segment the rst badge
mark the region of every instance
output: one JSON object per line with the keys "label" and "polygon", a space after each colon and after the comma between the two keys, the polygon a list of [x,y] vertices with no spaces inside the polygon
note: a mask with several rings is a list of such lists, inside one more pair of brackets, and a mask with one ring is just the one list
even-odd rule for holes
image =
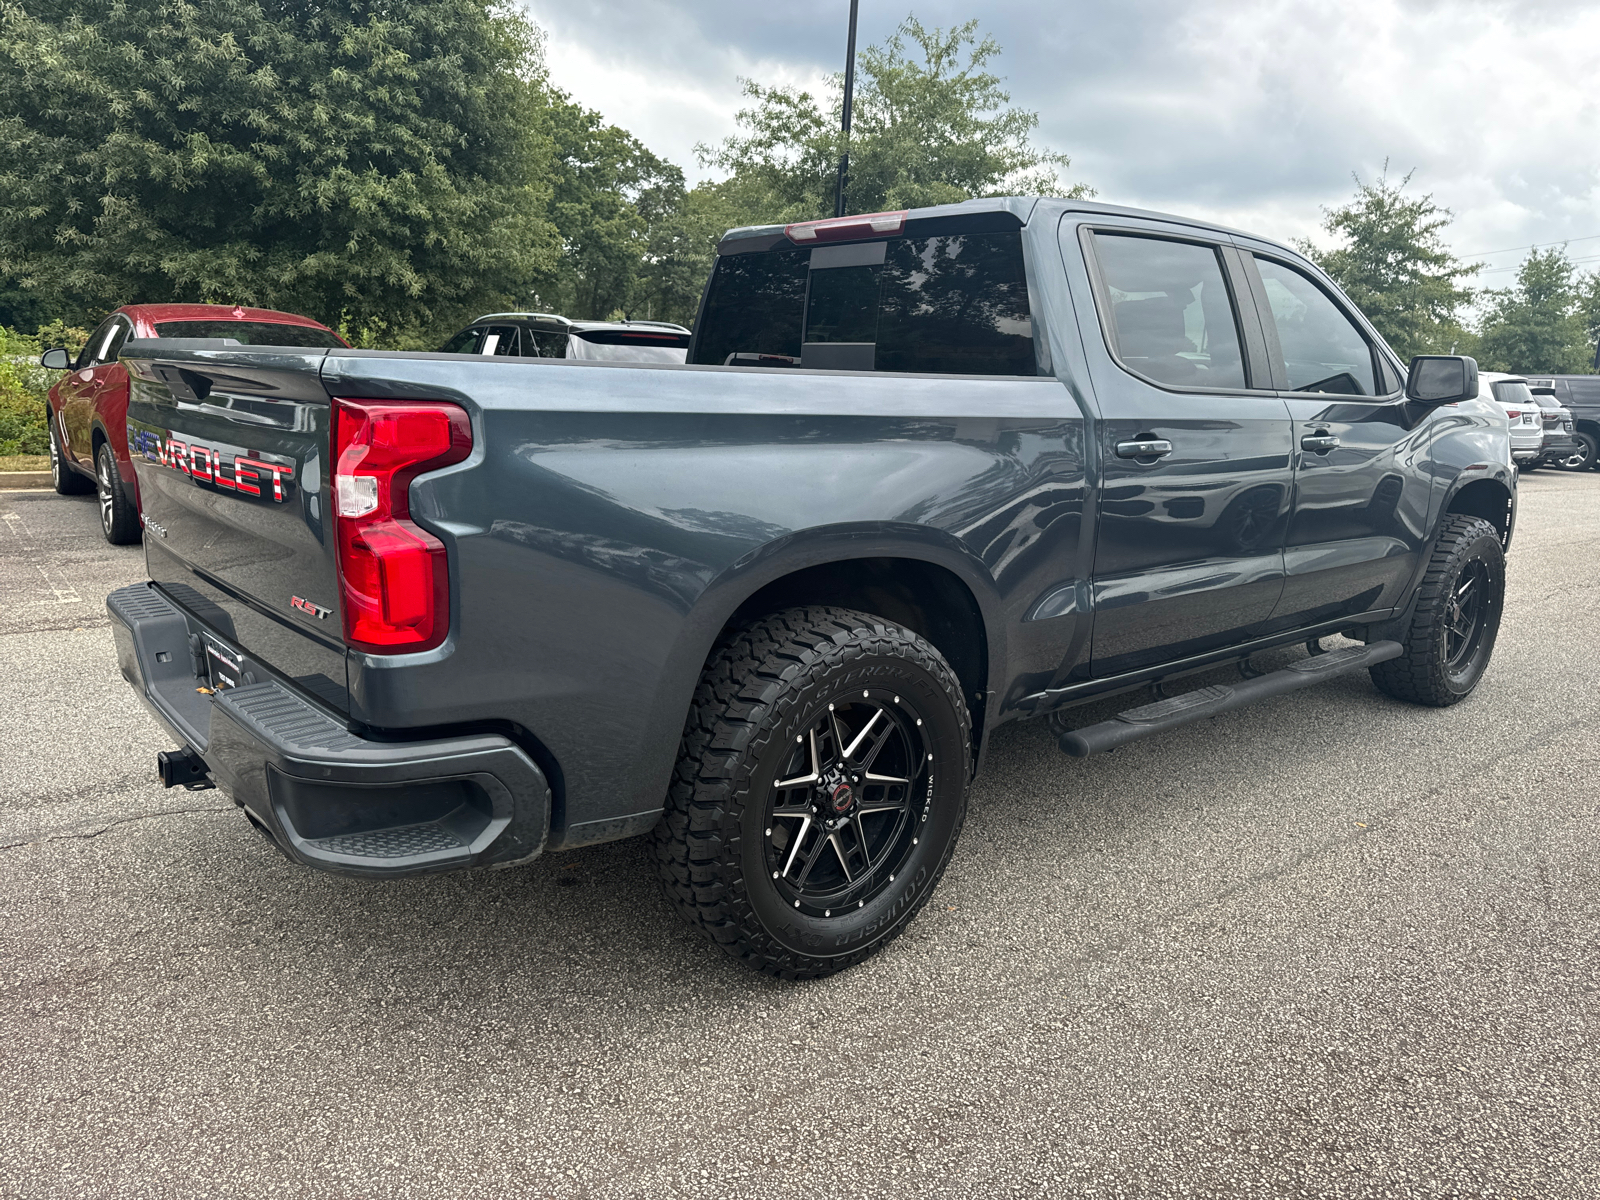
{"label": "rst badge", "polygon": [[290,608],[321,620],[325,619],[331,615],[331,609],[313,603],[298,596],[291,595],[290,602]]}

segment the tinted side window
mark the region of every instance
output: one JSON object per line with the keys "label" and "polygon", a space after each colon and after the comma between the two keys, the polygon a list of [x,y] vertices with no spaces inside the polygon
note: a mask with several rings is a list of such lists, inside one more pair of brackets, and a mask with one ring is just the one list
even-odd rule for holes
{"label": "tinted side window", "polygon": [[525,357],[563,358],[568,355],[568,335],[564,333],[531,330],[524,327],[522,352]]}
{"label": "tinted side window", "polygon": [[109,317],[97,326],[84,345],[75,362],[75,369],[82,369],[103,360],[98,353],[107,345],[110,338],[114,333],[115,317]]}
{"label": "tinted side window", "polygon": [[97,360],[103,362],[111,362],[117,359],[123,343],[127,341],[132,332],[130,323],[123,319],[117,319],[111,336],[105,345]]}
{"label": "tinted side window", "polygon": [[447,353],[473,353],[482,331],[474,326],[461,331],[449,340],[442,348],[440,352]]}
{"label": "tinted side window", "polygon": [[487,327],[483,330],[483,340],[478,350],[479,354],[497,356],[519,356],[519,328],[511,325],[495,325]]}
{"label": "tinted side window", "polygon": [[801,332],[810,254],[808,248],[719,256],[709,289],[694,361],[701,364],[722,365],[733,353],[774,354],[798,358],[801,352]]}
{"label": "tinted side window", "polygon": [[1363,334],[1318,286],[1299,271],[1268,259],[1255,259],[1269,302],[1287,372],[1287,388],[1296,391],[1375,396],[1373,354]]}
{"label": "tinted side window", "polygon": [[1243,389],[1246,385],[1239,332],[1218,252],[1214,247],[1140,236],[1096,233],[1096,257],[1109,300],[1108,323],[1119,359],[1128,367],[1160,383],[1190,387]]}
{"label": "tinted side window", "polygon": [[[954,374],[1033,375],[1037,371],[1020,233],[899,238],[890,242],[882,271],[876,337],[878,370]],[[818,276],[837,272],[814,272],[813,289]]]}
{"label": "tinted side window", "polygon": [[1600,376],[1592,380],[1584,380],[1572,379],[1566,381],[1571,401],[1580,405],[1586,406],[1600,404]]}

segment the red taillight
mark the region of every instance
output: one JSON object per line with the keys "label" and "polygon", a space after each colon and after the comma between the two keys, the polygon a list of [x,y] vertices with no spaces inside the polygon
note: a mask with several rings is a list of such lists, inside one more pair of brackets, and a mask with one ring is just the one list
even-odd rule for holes
{"label": "red taillight", "polygon": [[443,641],[449,626],[448,571],[445,547],[438,539],[409,520],[409,485],[418,474],[461,461],[471,452],[472,438],[469,416],[461,407],[447,403],[337,399],[333,429],[334,469],[333,490],[345,639],[353,647],[383,654],[431,649]]}
{"label": "red taillight", "polygon": [[903,231],[909,210],[868,214],[786,225],[785,233],[789,240],[798,244],[810,244],[818,242],[845,241],[897,235]]}
{"label": "red taillight", "polygon": [[1515,421],[1520,419],[1522,415],[1520,410],[1508,409],[1506,413],[1508,420]]}

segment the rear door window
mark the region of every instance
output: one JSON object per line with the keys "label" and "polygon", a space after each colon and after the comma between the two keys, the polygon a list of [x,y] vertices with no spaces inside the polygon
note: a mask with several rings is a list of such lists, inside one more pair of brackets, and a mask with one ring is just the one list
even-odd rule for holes
{"label": "rear door window", "polygon": [[1118,359],[1128,368],[1160,384],[1207,389],[1243,389],[1247,387],[1238,325],[1217,247],[1138,235],[1095,233],[1094,244],[1107,307],[1107,324]]}
{"label": "rear door window", "polygon": [[513,325],[494,325],[484,328],[482,340],[478,347],[477,354],[489,356],[520,356],[519,331],[518,327]]}
{"label": "rear door window", "polygon": [[529,329],[525,327],[522,332],[523,341],[522,354],[526,357],[563,358],[568,356],[568,335],[563,332],[552,332]]}
{"label": "rear door window", "polygon": [[944,235],[725,256],[719,259],[708,296],[695,353],[696,363],[774,366],[798,366],[807,346],[849,345],[864,353],[814,358],[843,368],[914,373],[1006,375],[1034,375],[1037,370],[1020,233]]}
{"label": "rear door window", "polygon": [[1300,271],[1272,260],[1256,257],[1255,262],[1261,276],[1284,361],[1289,391],[1371,396],[1377,395],[1373,350],[1362,332],[1319,286]]}

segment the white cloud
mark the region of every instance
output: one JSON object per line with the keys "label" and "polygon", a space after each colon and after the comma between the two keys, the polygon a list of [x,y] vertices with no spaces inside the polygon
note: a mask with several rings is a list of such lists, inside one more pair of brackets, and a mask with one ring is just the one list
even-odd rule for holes
{"label": "white cloud", "polygon": [[[1285,240],[1317,232],[1323,207],[1350,195],[1352,170],[1371,178],[1388,158],[1392,175],[1415,169],[1414,185],[1457,213],[1449,238],[1464,253],[1600,234],[1600,97],[1592,56],[1600,40],[1600,6],[1579,3],[1421,4],[1398,0],[1151,1],[1106,6],[1066,6],[1055,0],[1015,0],[979,13],[1006,50],[999,65],[1017,104],[1040,112],[1039,141],[1074,156],[1070,178],[1088,182],[1110,201],[1206,216]],[[525,0],[547,31],[554,81],[698,177],[691,147],[734,132],[739,76],[813,86],[842,63],[846,1],[778,8],[728,0],[617,0],[588,4]],[[969,1],[930,0],[915,7],[923,21],[949,25],[978,11]],[[882,40],[906,10],[863,6],[861,43]],[[1515,265],[1520,250],[1490,256],[1492,267]],[[1572,255],[1600,254],[1598,240],[1573,245]]]}

